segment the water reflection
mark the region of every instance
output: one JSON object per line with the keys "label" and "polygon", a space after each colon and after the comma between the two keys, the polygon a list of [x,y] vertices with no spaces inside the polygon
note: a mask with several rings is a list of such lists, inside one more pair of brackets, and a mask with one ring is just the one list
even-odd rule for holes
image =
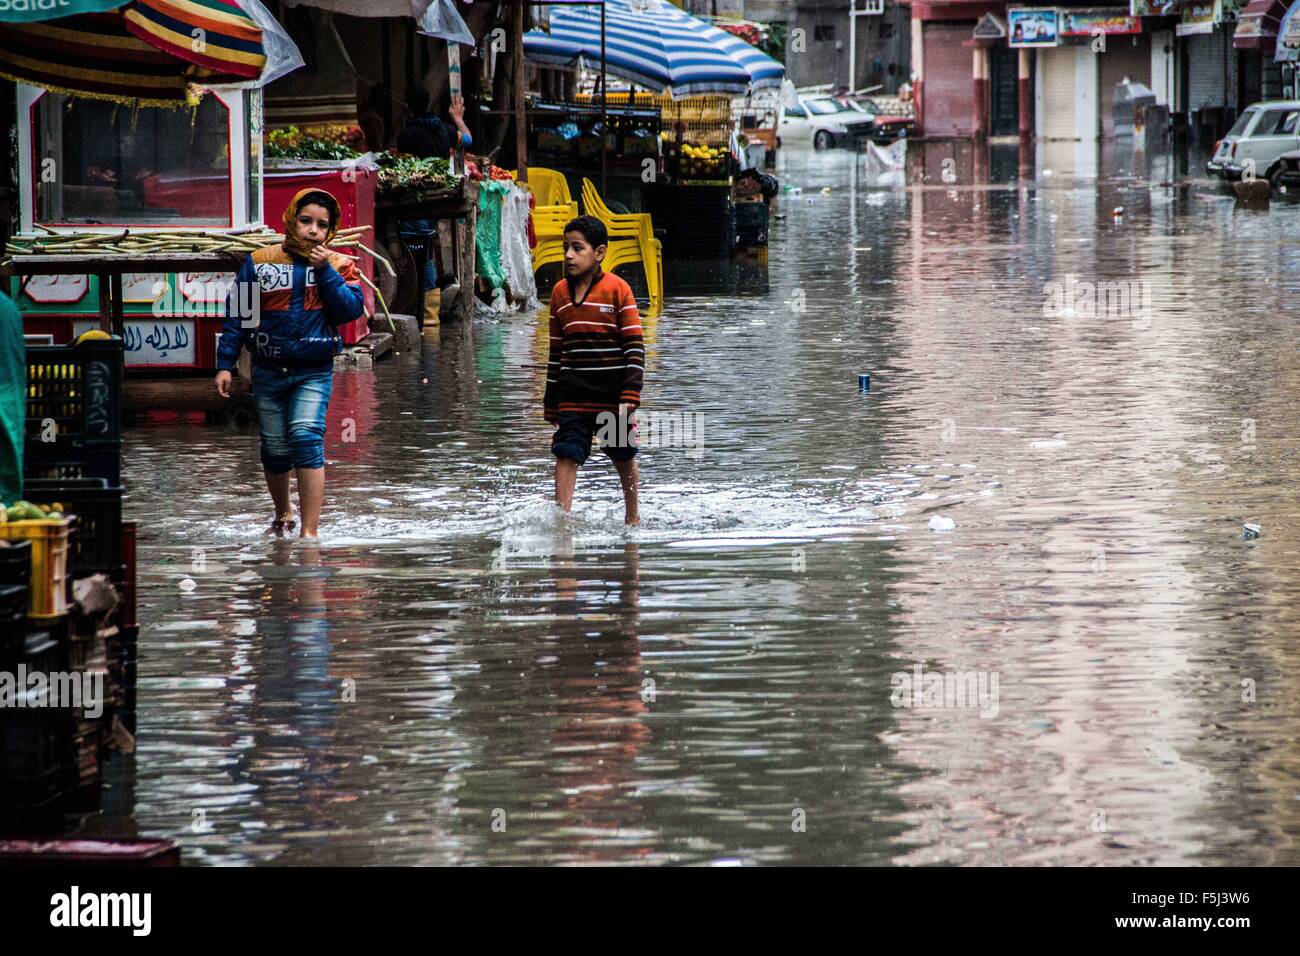
{"label": "water reflection", "polygon": [[[847,154],[785,154],[775,215],[769,261],[673,267],[664,309],[648,316],[646,409],[701,415],[704,446],[644,449],[641,529],[624,530],[616,477],[600,456],[582,471],[573,519],[562,522],[551,505],[549,433],[539,414],[544,375],[544,313],[447,328],[421,352],[349,374],[326,447],[331,463],[320,550],[280,552],[266,540],[257,449],[251,434],[190,425],[133,429],[127,436],[128,513],[142,522],[140,742],[131,810],[116,810],[122,826],[181,839],[192,862],[1296,863],[1289,836],[1299,828],[1295,633],[1300,633],[1294,337],[1287,307],[1298,293],[1296,208],[1242,211],[1211,186],[1101,151],[1091,178],[1035,154],[1025,175],[1018,144],[993,145],[947,184],[942,143],[917,147],[905,184],[881,185]],[[891,676],[916,667],[999,674],[999,713],[891,706]],[[1046,290],[1064,282],[1135,283],[1138,296],[1117,312],[1052,311]],[[1261,539],[1241,539],[1245,520],[1263,524]],[[194,810],[204,808],[211,831],[194,831]],[[931,517],[951,518],[952,532],[930,531]]]}

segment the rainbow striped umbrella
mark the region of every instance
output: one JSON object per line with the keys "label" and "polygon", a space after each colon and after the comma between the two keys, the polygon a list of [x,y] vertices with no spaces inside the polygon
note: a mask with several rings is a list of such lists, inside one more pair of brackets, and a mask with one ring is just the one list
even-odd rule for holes
{"label": "rainbow striped umbrella", "polygon": [[86,14],[34,22],[7,24],[0,32],[0,76],[76,96],[106,99],[138,106],[176,106],[196,102],[191,86],[243,82],[259,77],[266,60],[260,27],[231,0],[136,0],[114,12]]}
{"label": "rainbow striped umbrella", "polygon": [[134,35],[162,51],[206,69],[246,79],[255,79],[261,75],[266,59],[261,28],[234,0],[135,0],[120,11],[127,29]]}

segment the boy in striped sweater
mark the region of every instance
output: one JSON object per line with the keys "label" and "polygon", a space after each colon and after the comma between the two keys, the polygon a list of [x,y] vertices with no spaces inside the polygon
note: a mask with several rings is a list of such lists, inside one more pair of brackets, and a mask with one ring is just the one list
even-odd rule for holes
{"label": "boy in striped sweater", "polygon": [[550,303],[550,347],[544,402],[545,419],[556,426],[551,449],[556,458],[555,483],[556,501],[566,513],[571,509],[578,468],[588,459],[595,436],[619,473],[625,504],[625,523],[639,525],[638,502],[637,434],[634,414],[640,403],[644,360],[642,329],[633,294],[624,280],[601,269],[608,242],[607,230],[597,218],[583,215],[568,223],[564,232],[565,278],[553,288]]}

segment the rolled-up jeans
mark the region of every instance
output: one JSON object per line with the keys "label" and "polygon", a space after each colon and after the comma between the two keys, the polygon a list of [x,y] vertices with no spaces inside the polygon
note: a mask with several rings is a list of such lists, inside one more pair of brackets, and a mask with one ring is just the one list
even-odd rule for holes
{"label": "rolled-up jeans", "polygon": [[326,415],[332,390],[333,367],[286,370],[254,366],[252,370],[253,397],[258,411],[262,462],[268,473],[281,474],[296,468],[320,468],[324,466],[324,442]]}

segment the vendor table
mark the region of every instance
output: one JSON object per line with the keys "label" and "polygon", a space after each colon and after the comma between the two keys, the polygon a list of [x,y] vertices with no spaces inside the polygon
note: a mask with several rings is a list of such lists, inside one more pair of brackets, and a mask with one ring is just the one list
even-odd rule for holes
{"label": "vendor table", "polygon": [[175,272],[236,272],[248,251],[230,252],[111,255],[67,254],[15,255],[0,263],[0,277],[19,277],[21,294],[32,277],[40,275],[94,275],[99,278],[100,312],[100,326],[103,331],[119,335],[124,333],[122,278],[124,274]]}
{"label": "vendor table", "polygon": [[474,313],[475,291],[475,250],[479,191],[478,183],[465,178],[460,188],[407,200],[379,199],[376,203],[376,231],[386,235],[388,231],[384,226],[400,220],[422,219],[451,221],[453,227],[451,238],[454,281],[459,284],[460,292],[448,317],[471,321]]}
{"label": "vendor table", "polygon": [[[178,253],[150,255],[62,255],[46,254],[12,257],[0,262],[0,277],[18,277],[21,290],[32,277],[44,275],[93,275],[99,277],[101,330],[121,336],[125,333],[122,288],[122,275],[146,272],[236,272],[247,252]],[[128,415],[163,410],[218,412],[225,415],[250,415],[248,354],[241,354],[239,373],[232,383],[232,400],[220,399],[211,382],[212,369],[207,367],[146,373],[134,372],[126,378],[123,391],[123,412]]]}

